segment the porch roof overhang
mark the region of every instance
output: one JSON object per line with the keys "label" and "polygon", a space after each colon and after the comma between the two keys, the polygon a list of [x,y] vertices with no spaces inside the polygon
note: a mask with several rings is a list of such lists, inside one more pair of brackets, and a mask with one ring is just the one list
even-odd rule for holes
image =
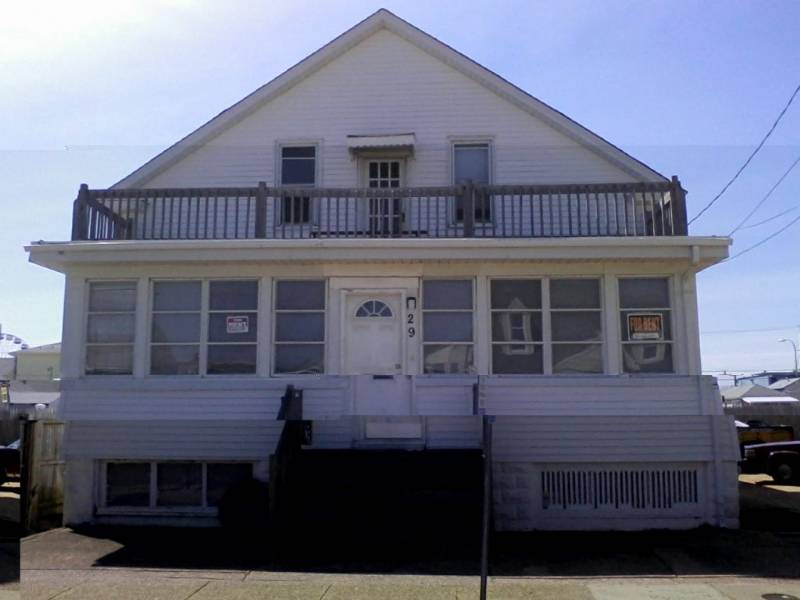
{"label": "porch roof overhang", "polygon": [[213,240],[36,242],[26,247],[32,263],[64,273],[72,266],[99,264],[166,263],[346,263],[437,262],[648,262],[681,264],[698,271],[726,259],[731,239],[723,237],[675,236],[663,237],[537,238],[533,239],[481,238],[418,239],[398,238],[358,239],[279,239]]}

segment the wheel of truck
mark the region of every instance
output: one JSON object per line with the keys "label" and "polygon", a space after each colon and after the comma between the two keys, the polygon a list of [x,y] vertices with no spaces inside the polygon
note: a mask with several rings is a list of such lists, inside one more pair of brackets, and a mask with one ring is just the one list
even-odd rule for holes
{"label": "wheel of truck", "polygon": [[772,467],[770,474],[776,483],[781,484],[790,484],[797,480],[797,479],[800,474],[796,461],[784,460],[776,461]]}

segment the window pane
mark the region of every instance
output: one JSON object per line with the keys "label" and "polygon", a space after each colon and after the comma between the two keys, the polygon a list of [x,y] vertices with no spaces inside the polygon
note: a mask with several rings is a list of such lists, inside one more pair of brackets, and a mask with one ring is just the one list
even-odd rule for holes
{"label": "window pane", "polygon": [[196,313],[163,313],[161,314],[153,314],[152,319],[152,342],[194,342],[199,341],[200,331],[200,315]]}
{"label": "window pane", "polygon": [[299,309],[303,310],[324,309],[325,303],[325,281],[301,281],[279,281],[276,285],[276,309]]}
{"label": "window pane", "polygon": [[275,373],[282,373],[307,374],[321,374],[323,371],[323,354],[324,346],[321,344],[307,344],[295,345],[275,344]]}
{"label": "window pane", "polygon": [[285,158],[315,158],[315,146],[288,146],[282,148],[282,156]]}
{"label": "window pane", "polygon": [[276,315],[276,326],[275,341],[315,341],[320,342],[324,340],[324,313],[280,313]]}
{"label": "window pane", "polygon": [[231,463],[225,464],[209,463],[207,466],[207,490],[206,497],[208,506],[217,506],[224,495],[229,489],[240,482],[248,480],[252,478],[252,465],[248,463]]}
{"label": "window pane", "polygon": [[281,185],[314,185],[315,181],[315,159],[285,159],[282,161],[281,180]]}
{"label": "window pane", "polygon": [[472,309],[472,280],[423,280],[423,295],[424,309]]}
{"label": "window pane", "polygon": [[91,282],[89,293],[89,311],[94,312],[115,312],[134,311],[136,303],[136,282]]}
{"label": "window pane", "polygon": [[489,158],[488,145],[484,144],[476,144],[474,145],[459,145],[454,147],[454,174],[455,184],[462,184],[471,179],[474,183],[485,184],[489,184]]}
{"label": "window pane", "polygon": [[541,345],[525,344],[493,344],[492,349],[492,372],[498,374],[543,374],[543,354]]}
{"label": "window pane", "polygon": [[599,281],[595,279],[551,279],[550,286],[551,308],[600,308],[600,292]]}
{"label": "window pane", "polygon": [[446,342],[453,341],[472,341],[473,337],[473,333],[472,328],[473,324],[472,313],[463,312],[437,313],[423,313],[423,323],[424,339],[426,342],[435,341],[433,342],[442,341]]}
{"label": "window pane", "polygon": [[647,372],[662,372],[666,373],[673,372],[672,349],[672,345],[668,343],[661,343],[659,344],[626,344],[622,346],[623,354],[624,371],[628,373]]}
{"label": "window pane", "polygon": [[200,303],[201,283],[198,281],[163,281],[154,283],[153,310],[157,311],[170,310],[200,310]]}
{"label": "window pane", "polygon": [[209,306],[210,310],[256,310],[258,303],[258,282],[254,280],[250,281],[214,281],[210,282],[209,288],[210,299]]}
{"label": "window pane", "polygon": [[637,278],[635,279],[619,279],[620,308],[670,308],[668,280],[665,278]]}
{"label": "window pane", "polygon": [[255,373],[256,369],[256,344],[251,344],[247,345],[208,345],[208,357],[207,372],[210,374],[242,374]]}
{"label": "window pane", "polygon": [[133,347],[129,345],[121,345],[105,346],[88,346],[86,350],[86,359],[85,372],[89,375],[113,375],[118,374],[125,375],[132,374],[133,354]]}
{"label": "window pane", "polygon": [[537,280],[493,280],[491,283],[491,307],[494,309],[537,309],[541,308],[541,281]]}
{"label": "window pane", "polygon": [[134,338],[135,324],[135,316],[132,312],[127,314],[90,314],[88,317],[87,338],[87,342],[94,343],[133,342]]}
{"label": "window pane", "polygon": [[150,465],[146,463],[108,463],[106,467],[106,506],[148,506],[150,494]]}
{"label": "window pane", "polygon": [[602,341],[602,323],[600,311],[572,312],[567,312],[553,311],[551,315],[552,337],[553,341]]}
{"label": "window pane", "polygon": [[471,344],[469,345],[424,345],[424,373],[430,373],[447,374],[468,373],[473,363],[473,348]]}
{"label": "window pane", "polygon": [[199,346],[193,345],[183,345],[179,346],[151,346],[151,367],[150,372],[153,374],[197,374],[199,366]]}
{"label": "window pane", "polygon": [[535,312],[516,312],[512,313],[492,313],[492,341],[510,341],[523,342],[542,341],[542,318],[541,313]]}
{"label": "window pane", "polygon": [[202,502],[202,465],[198,463],[162,463],[157,465],[157,506],[200,506]]}
{"label": "window pane", "polygon": [[209,325],[208,338],[210,342],[255,342],[257,339],[257,313],[211,313],[209,316]]}
{"label": "window pane", "polygon": [[552,348],[553,356],[553,373],[600,373],[603,371],[602,348],[601,344],[554,344]]}
{"label": "window pane", "polygon": [[[667,311],[650,310],[648,311],[621,311],[621,332],[623,341],[650,341],[671,340],[671,311]],[[659,315],[661,320],[659,330]]]}

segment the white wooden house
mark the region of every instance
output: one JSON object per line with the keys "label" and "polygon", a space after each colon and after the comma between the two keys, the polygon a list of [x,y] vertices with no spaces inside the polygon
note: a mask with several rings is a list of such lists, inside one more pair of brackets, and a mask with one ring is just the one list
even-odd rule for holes
{"label": "white wooden house", "polygon": [[276,418],[288,384],[303,393],[302,417],[312,425],[303,450],[480,449],[483,415],[493,416],[494,525],[501,530],[592,528],[625,529],[737,524],[736,442],[730,418],[723,415],[715,381],[701,375],[695,276],[727,256],[729,239],[688,235],[683,191],[677,178],[666,178],[549,106],[386,10],[380,10],[154,158],[110,189],[81,189],[75,204],[71,242],[35,242],[28,247],[32,262],[66,274],[61,409],[67,424],[65,522],[214,522],[217,502],[228,484],[247,473],[265,481],[285,422]]}

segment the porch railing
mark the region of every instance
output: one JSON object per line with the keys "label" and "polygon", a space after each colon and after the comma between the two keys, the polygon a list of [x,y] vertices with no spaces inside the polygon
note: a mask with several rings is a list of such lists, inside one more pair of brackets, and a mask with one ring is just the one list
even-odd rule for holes
{"label": "porch railing", "polygon": [[576,185],[471,185],[417,188],[369,188],[361,189],[268,187],[264,184],[247,188],[115,189],[93,191],[83,184],[73,206],[72,240],[298,239],[305,238],[458,238],[462,237],[515,238],[620,236],[671,236],[687,234],[685,196],[677,178],[665,182]]}

